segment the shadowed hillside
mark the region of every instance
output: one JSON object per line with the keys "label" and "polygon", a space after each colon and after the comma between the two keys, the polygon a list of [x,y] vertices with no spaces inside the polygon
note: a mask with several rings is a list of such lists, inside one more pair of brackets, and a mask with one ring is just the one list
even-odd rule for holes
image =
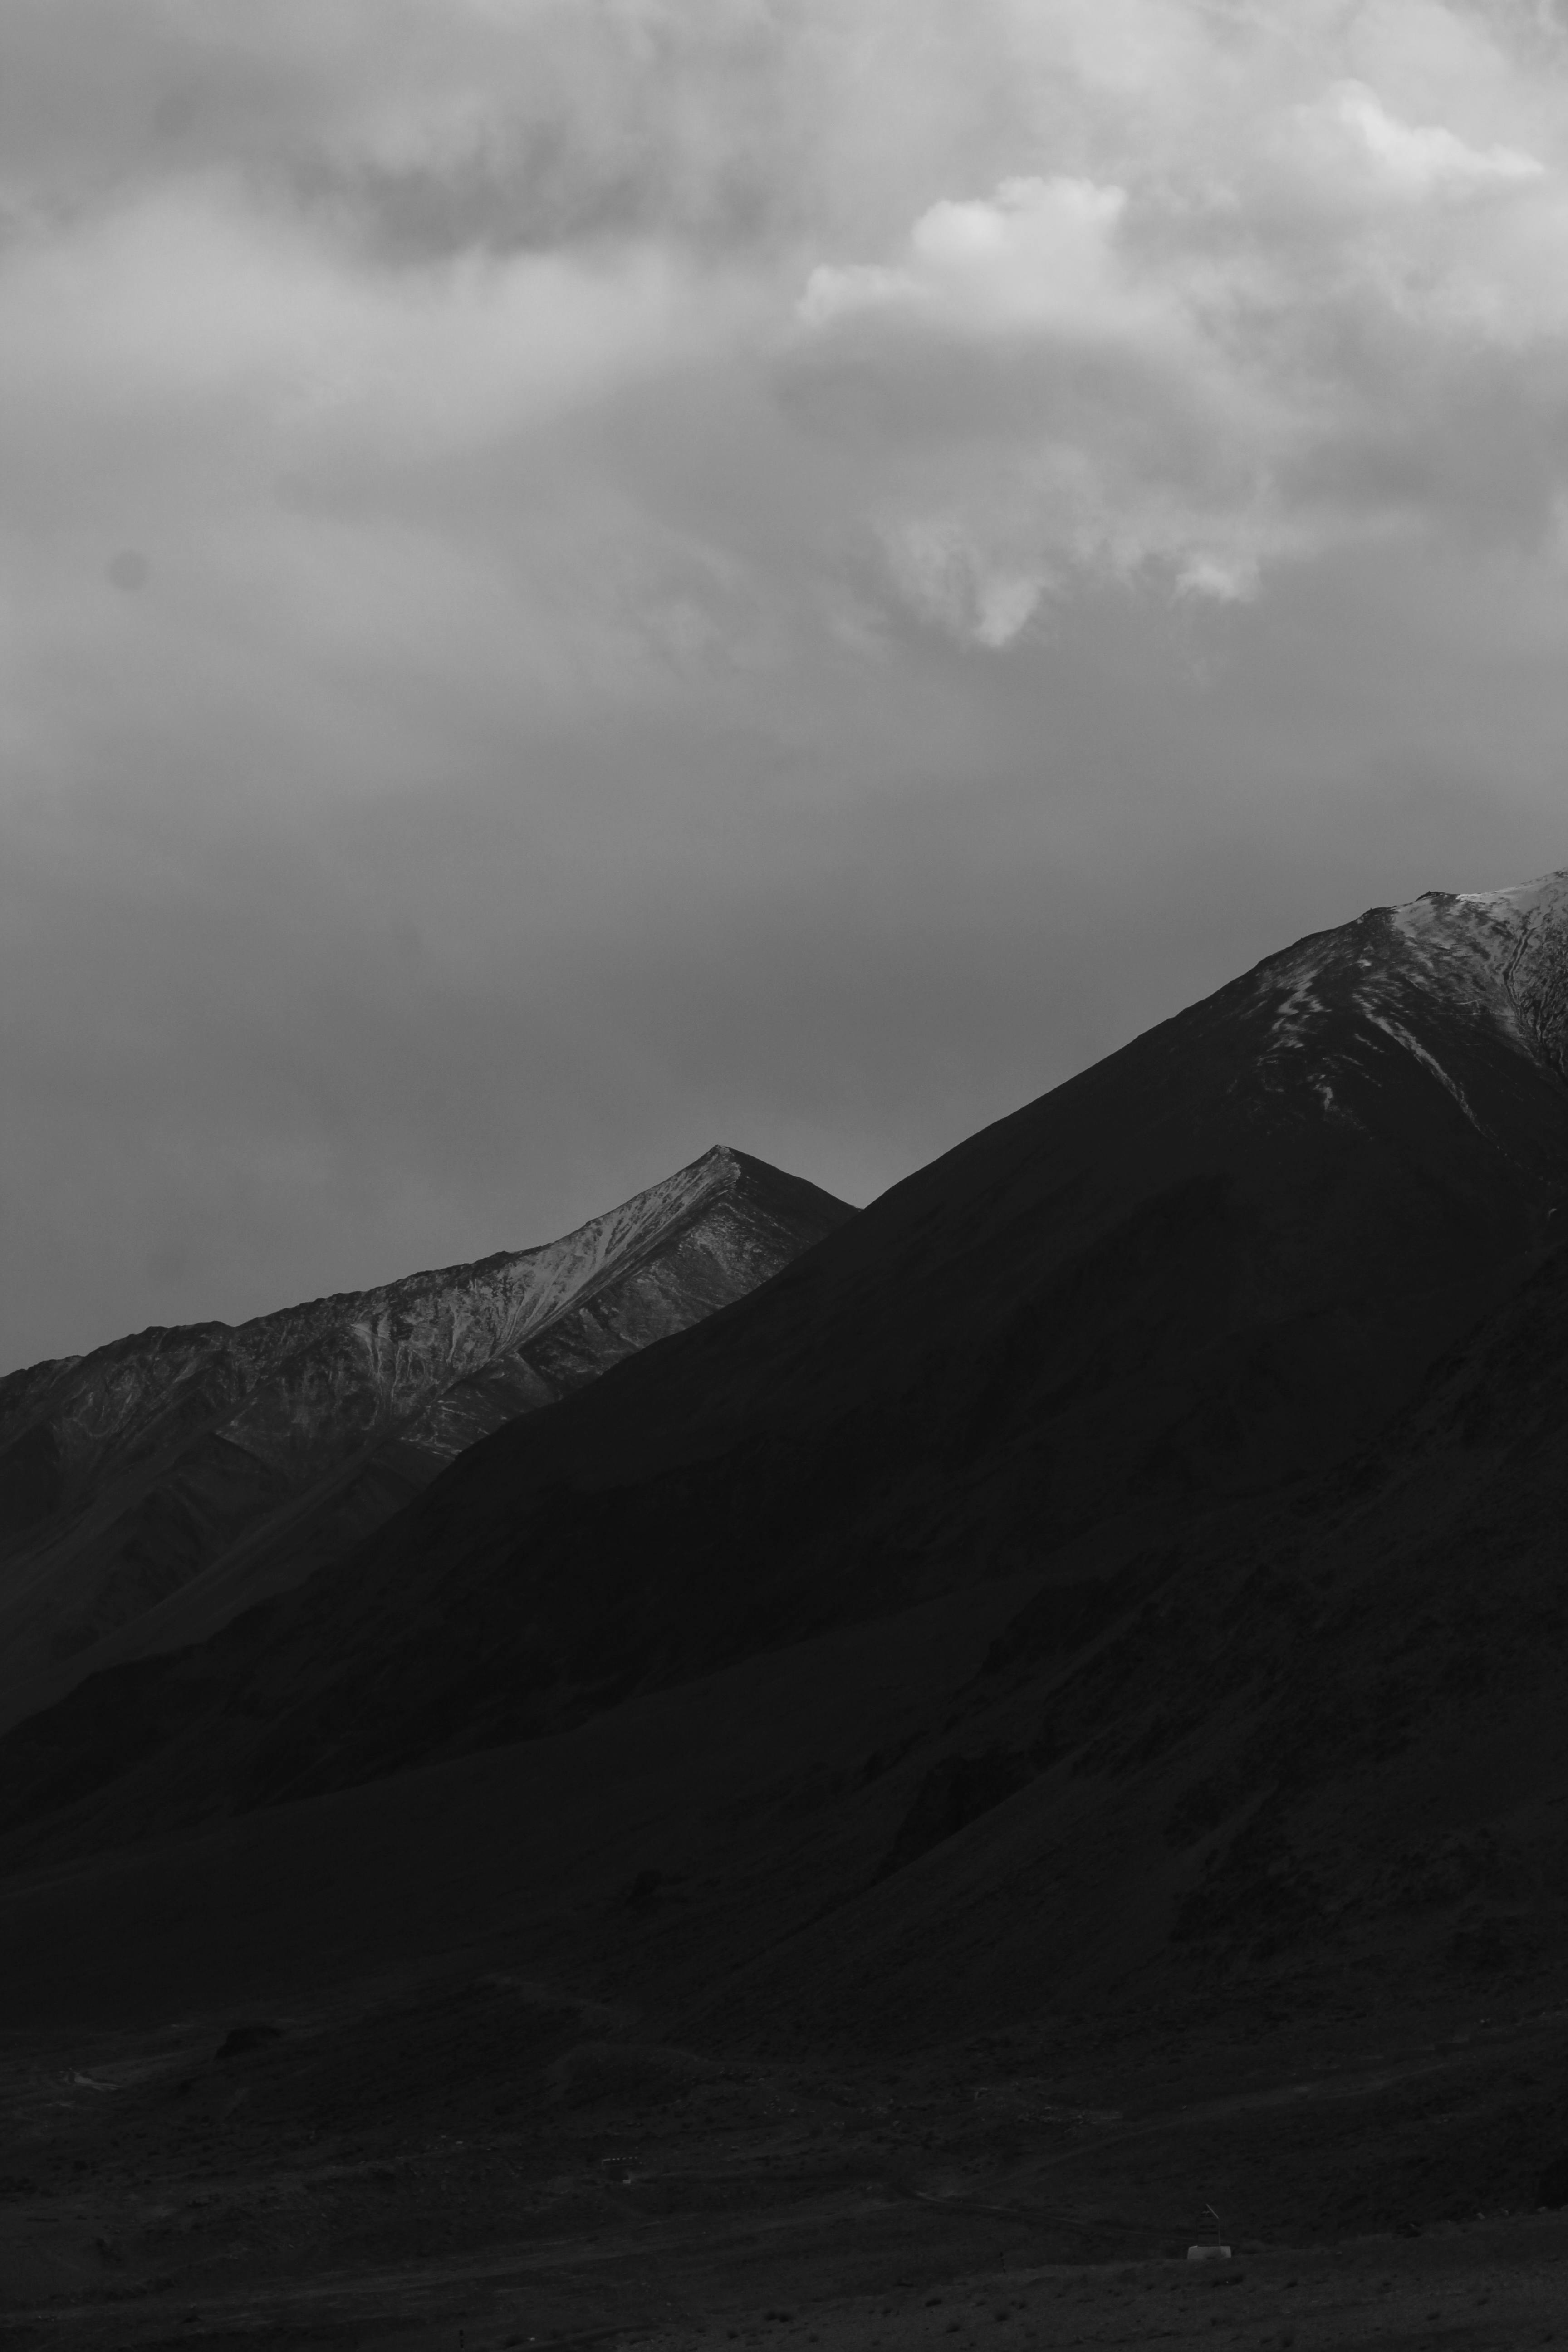
{"label": "shadowed hillside", "polygon": [[[1138,2304],[1216,2205],[1242,2252],[1354,2238],[1383,2280],[1348,2318],[1327,2273],[1312,2341],[1427,2343],[1435,2318],[1501,2346],[1551,2308],[1563,2242],[1552,2217],[1510,2253],[1476,2221],[1568,2197],[1568,1757],[1561,1531],[1568,1513],[1568,1090],[1563,1075],[1568,877],[1511,892],[1418,900],[1302,942],[922,1171],[743,1297],[472,1446],[366,1540],[197,1644],[100,1673],[0,1740],[0,1990],[72,2092],[19,2089],[38,2213],[58,2217],[79,2163],[102,2168],[101,2214],[142,2180],[285,2181],[300,2215],[277,2276],[317,2280],[347,2259],[358,2298],[334,2342],[420,2342],[415,2292],[505,2341],[639,2326],[677,2352],[719,2313],[857,2348],[889,2317],[924,2342],[936,2294],[1079,2263],[1128,2300],[1118,2341],[1160,2343],[1218,2310]],[[192,2209],[178,2256],[125,2207],[128,2275],[223,2297],[278,2345],[314,2342],[255,2254],[273,2190],[235,2185],[227,2236]],[[1271,2321],[1308,2273],[1281,2254],[1253,2317]],[[1427,2234],[1419,2263],[1373,2233]]]}
{"label": "shadowed hillside", "polygon": [[1568,1181],[1568,1092],[1559,1073],[1568,888],[1554,882],[1527,891],[1378,911],[1282,954],[907,1181],[744,1303],[478,1445],[328,1578],[234,1623],[214,1645],[120,1671],[0,1748],[0,1802],[11,1822],[107,1783],[105,1835],[300,1794],[484,1744],[533,1735],[754,1652],[1010,1575],[1066,1588],[1086,1639],[1124,1583],[1157,1583],[1207,1512],[1249,1507],[1355,1450],[1409,1395],[1433,1356],[1506,1290],[1545,1240]]}

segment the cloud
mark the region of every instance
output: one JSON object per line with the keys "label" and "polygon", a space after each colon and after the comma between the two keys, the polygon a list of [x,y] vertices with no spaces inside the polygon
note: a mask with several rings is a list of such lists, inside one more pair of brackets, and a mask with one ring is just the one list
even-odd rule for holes
{"label": "cloud", "polygon": [[1546,168],[1537,158],[1516,148],[1494,143],[1483,150],[1470,145],[1443,125],[1414,125],[1395,120],[1364,84],[1347,80],[1331,92],[1330,110],[1385,186],[1415,199],[1446,190],[1468,192],[1491,184],[1507,186],[1543,178]]}
{"label": "cloud", "polygon": [[[865,1192],[1298,921],[1333,918],[1294,877],[1388,867],[1420,783],[1469,852],[1508,832],[1464,813],[1454,750],[1517,799],[1515,839],[1544,844],[1559,795],[1568,400],[1568,47],[1528,0],[8,0],[0,43],[0,708],[5,1069],[27,1113],[7,1145],[19,1353],[158,1315],[232,1310],[550,1231],[726,1133]],[[1104,908],[1128,900],[1158,949],[1114,949]],[[1179,868],[1203,912],[1185,948],[1163,897]],[[1247,911],[1215,882],[1250,843]]]}
{"label": "cloud", "polygon": [[1267,471],[1282,420],[1275,387],[1249,378],[1226,347],[1213,271],[1185,282],[1168,255],[1151,268],[1128,244],[1129,190],[1061,176],[1005,179],[988,198],[938,202],[917,219],[897,266],[819,267],[809,278],[797,310],[803,339],[793,358],[796,396],[830,427],[845,380],[877,388],[877,435],[886,450],[900,441],[910,458],[888,495],[896,509],[940,482],[942,503],[881,523],[898,572],[919,603],[992,647],[1009,643],[1026,628],[1047,591],[1084,568],[1126,580],[1157,565],[1179,592],[1231,599],[1251,592],[1264,538],[1279,546],[1289,536],[1289,520],[1263,513]]}
{"label": "cloud", "polygon": [[1113,337],[1144,326],[1150,311],[1118,269],[1112,245],[1116,226],[1126,207],[1127,191],[1074,178],[1003,180],[990,200],[939,201],[912,225],[907,265],[900,268],[820,266],[811,273],[798,312],[807,329],[821,330],[867,312],[902,308],[982,332],[999,330],[1049,331],[1087,338]]}
{"label": "cloud", "polygon": [[[47,482],[65,417],[106,448],[137,442],[132,413],[182,414],[187,450],[210,433],[243,467],[271,467],[302,514],[333,505],[406,507],[412,481],[443,464],[521,467],[564,430],[709,373],[784,404],[780,431],[854,446],[853,513],[827,521],[846,478],[823,455],[818,543],[794,542],[786,567],[740,522],[721,545],[677,522],[678,569],[747,581],[775,620],[842,603],[845,562],[879,562],[886,593],[993,647],[1020,637],[1080,578],[1232,602],[1337,538],[1451,520],[1409,487],[1442,476],[1434,454],[1489,405],[1488,362],[1508,355],[1496,405],[1516,433],[1521,400],[1545,460],[1558,390],[1568,249],[1565,122],[1541,100],[1540,21],[1402,0],[1306,8],[1283,24],[1240,5],[926,0],[616,2],[584,9],[558,0],[283,4],[262,22],[231,0],[105,8],[100,0],[21,0],[9,75],[13,237],[0,273],[0,311],[25,359],[10,411],[32,391]],[[658,572],[669,546],[662,487],[621,469],[612,522],[596,479],[581,479],[612,635],[621,581]],[[1398,421],[1402,377],[1423,387]]]}
{"label": "cloud", "polygon": [[[1523,64],[1452,11],[1424,11],[1428,40],[1399,51],[1395,8],[1330,12],[1317,47],[1300,38],[1281,77],[1271,26],[1242,11],[1184,11],[1176,118],[1152,83],[1172,63],[1135,5],[1124,13],[1131,44],[1114,78],[1093,46],[1079,47],[1080,120],[1118,175],[1010,173],[983,192],[943,195],[914,217],[892,256],[818,263],[801,292],[790,381],[804,415],[880,446],[879,531],[912,600],[986,646],[1013,641],[1077,578],[1138,581],[1221,602],[1257,594],[1271,569],[1394,530],[1519,529],[1518,495],[1477,499],[1487,460],[1450,466],[1454,441],[1477,435],[1515,480],[1521,424],[1541,463],[1534,525],[1549,528],[1563,391],[1568,245],[1563,127],[1532,101]],[[1360,34],[1390,69],[1442,53],[1432,25],[1450,32],[1447,102],[1465,129],[1404,112],[1401,97],[1340,71]],[[1489,131],[1511,103],[1541,152]],[[1202,44],[1205,16],[1230,36]]]}

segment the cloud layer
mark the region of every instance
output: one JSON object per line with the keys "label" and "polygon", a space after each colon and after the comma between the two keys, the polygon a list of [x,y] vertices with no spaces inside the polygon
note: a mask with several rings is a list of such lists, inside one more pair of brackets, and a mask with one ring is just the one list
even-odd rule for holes
{"label": "cloud layer", "polygon": [[1559,832],[1568,347],[1568,37],[1548,0],[10,0],[0,33],[0,1034],[16,1114],[0,1181],[15,1361],[150,1319],[238,1311],[548,1234],[724,1136],[862,1195],[1286,934],[1376,896],[1568,860]]}

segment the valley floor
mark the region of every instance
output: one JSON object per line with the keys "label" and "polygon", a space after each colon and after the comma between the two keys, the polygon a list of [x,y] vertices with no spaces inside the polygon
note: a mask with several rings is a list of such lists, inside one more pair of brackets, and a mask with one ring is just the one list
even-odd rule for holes
{"label": "valley floor", "polygon": [[[1,2338],[7,2346],[154,2352],[156,2347],[285,2347],[293,2352],[502,2352],[502,2347],[552,2352],[595,2344],[668,2352],[743,2346],[758,2352],[967,2352],[967,2348],[1103,2347],[1123,2352],[1184,2344],[1293,2347],[1295,2352],[1521,2352],[1521,2347],[1568,2342],[1567,2229],[1554,2217],[1550,2224],[1457,2229],[1417,2247],[1371,2238],[1324,2250],[1261,2249],[1220,2270],[1167,2262],[1041,2266],[1028,2262],[910,2282],[936,2252],[924,2231],[873,2229],[855,2246],[830,2225],[791,2230],[788,2243],[763,2248],[743,2232],[586,2259],[583,2251],[330,2273],[304,2285],[258,2284],[190,2300],[192,2284],[54,2300],[6,2318]],[[900,2277],[868,2289],[866,2273],[896,2266]]]}
{"label": "valley floor", "polygon": [[[0,2083],[9,2128],[0,2168],[0,2343],[10,2352],[152,2352],[162,2346],[347,2352],[482,2352],[595,2344],[667,2352],[966,2352],[966,2347],[1219,2346],[1447,2352],[1568,2342],[1568,2212],[1529,2210],[1462,2212],[1480,2150],[1510,2147],[1507,2122],[1562,2065],[1563,2011],[1532,2006],[1480,2019],[1429,2011],[1382,2027],[1278,2022],[1258,2043],[1110,2027],[1028,2051],[987,2041],[906,2063],[717,2055],[632,2039],[613,2009],[567,2001],[504,1971],[442,1971],[243,2017],[187,2017],[157,2028],[7,2042]],[[1200,2266],[1183,2258],[1208,2200],[1219,2202],[1235,2259]],[[1380,2178],[1424,2202],[1405,2222],[1365,2210]]]}

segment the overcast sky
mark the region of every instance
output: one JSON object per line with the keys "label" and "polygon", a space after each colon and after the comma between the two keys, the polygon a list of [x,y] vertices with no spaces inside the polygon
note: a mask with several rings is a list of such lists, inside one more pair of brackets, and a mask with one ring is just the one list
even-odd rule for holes
{"label": "overcast sky", "polygon": [[157,1323],[245,1314],[551,1236],[726,1140],[860,1201],[1291,938],[1430,887],[1488,887],[1568,863],[1568,26],[1547,0],[0,0],[0,1369]]}

